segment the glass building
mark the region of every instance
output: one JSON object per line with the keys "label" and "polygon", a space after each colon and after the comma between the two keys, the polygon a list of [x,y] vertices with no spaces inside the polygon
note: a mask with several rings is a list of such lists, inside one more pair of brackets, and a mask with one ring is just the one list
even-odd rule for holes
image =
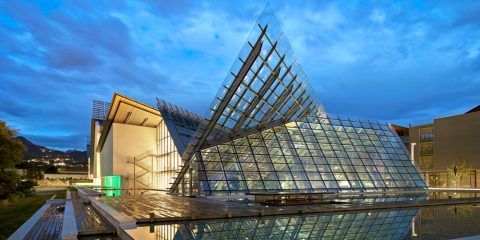
{"label": "glass building", "polygon": [[252,30],[204,117],[199,116],[159,99],[155,108],[118,94],[114,95],[108,113],[104,111],[102,124],[92,124],[91,176],[102,181],[109,176],[121,176],[122,188],[168,190],[172,193],[183,195],[240,195],[255,192],[338,192],[393,191],[421,190],[427,187],[409,158],[408,151],[398,136],[389,125],[373,121],[327,115],[299,63],[272,9],[267,6]]}
{"label": "glass building", "polygon": [[250,34],[203,120],[199,122],[198,128],[182,154],[183,167],[171,188],[172,192],[187,194],[213,195],[222,194],[245,194],[251,192],[322,191],[381,191],[418,190],[426,187],[416,168],[412,163],[405,147],[398,136],[388,125],[376,122],[328,116],[308,82],[307,78],[298,62],[277,18],[269,6],[261,15]]}

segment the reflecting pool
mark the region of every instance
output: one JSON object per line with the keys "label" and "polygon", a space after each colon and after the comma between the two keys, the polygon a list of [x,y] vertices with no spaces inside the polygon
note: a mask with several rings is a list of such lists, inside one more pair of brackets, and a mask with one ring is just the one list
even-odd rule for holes
{"label": "reflecting pool", "polygon": [[307,215],[274,216],[250,218],[236,218],[206,221],[196,221],[159,225],[146,225],[125,231],[136,239],[448,239],[480,235],[480,228],[478,224],[480,219],[480,205],[452,205],[448,206],[387,210],[350,212],[327,214]]}

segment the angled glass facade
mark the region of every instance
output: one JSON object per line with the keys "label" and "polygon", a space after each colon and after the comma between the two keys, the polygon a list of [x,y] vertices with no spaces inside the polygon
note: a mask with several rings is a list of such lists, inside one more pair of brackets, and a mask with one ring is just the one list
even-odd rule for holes
{"label": "angled glass facade", "polygon": [[298,62],[277,18],[271,8],[267,6],[255,25],[203,120],[198,120],[198,126],[194,135],[181,153],[183,166],[172,186],[171,192],[206,195],[245,194],[253,192],[318,191],[329,191],[342,192],[416,190],[425,189],[425,184],[415,167],[409,159],[409,154],[397,135],[388,125],[375,122],[327,116],[310,85],[306,76]]}
{"label": "angled glass facade", "polygon": [[[252,30],[230,71],[210,107],[205,119],[209,121],[213,119],[215,113],[220,112],[220,116],[216,123],[216,128],[230,131],[237,131],[280,120],[291,121],[308,115],[317,111],[324,111],[314,92],[309,85],[307,78],[296,58],[289,42],[282,30],[281,25],[271,8],[267,7]],[[230,97],[229,92],[234,92]],[[219,107],[226,104],[224,108]],[[216,130],[215,134],[220,133]],[[251,57],[252,61],[248,62]]]}
{"label": "angled glass facade", "polygon": [[157,98],[157,105],[161,115],[165,123],[168,128],[177,149],[180,155],[181,155],[192,138],[201,121],[201,117],[195,114],[170,103],[163,100]]}
{"label": "angled glass facade", "polygon": [[306,76],[298,62],[289,43],[282,30],[281,25],[270,7],[267,7],[261,15],[243,47],[204,117],[205,121],[201,123],[197,129],[194,139],[190,142],[182,156],[185,162],[189,162],[195,153],[204,147],[213,145],[220,139],[229,138],[233,135],[241,135],[246,131],[267,125],[280,124],[302,118],[314,113],[324,114],[323,108],[307,80]]}
{"label": "angled glass facade", "polygon": [[201,151],[201,160],[196,163],[202,165],[198,173],[205,176],[205,181],[201,184],[203,192],[207,194],[225,193],[232,194],[262,191],[282,192],[289,191],[365,191],[410,190],[425,188],[425,184],[409,159],[408,153],[398,136],[387,125],[376,122],[337,118],[309,117],[302,121],[292,122],[227,142]]}

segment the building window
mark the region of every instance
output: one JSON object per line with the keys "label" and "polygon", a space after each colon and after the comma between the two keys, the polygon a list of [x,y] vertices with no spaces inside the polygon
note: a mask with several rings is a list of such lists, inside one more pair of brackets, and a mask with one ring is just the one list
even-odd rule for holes
{"label": "building window", "polygon": [[421,156],[420,159],[420,168],[421,170],[425,170],[432,169],[433,167],[433,157],[431,156]]}
{"label": "building window", "polygon": [[433,127],[430,127],[426,128],[421,128],[420,131],[420,141],[433,141]]}
{"label": "building window", "polygon": [[431,142],[421,142],[420,145],[420,156],[432,156],[433,154],[433,143]]}

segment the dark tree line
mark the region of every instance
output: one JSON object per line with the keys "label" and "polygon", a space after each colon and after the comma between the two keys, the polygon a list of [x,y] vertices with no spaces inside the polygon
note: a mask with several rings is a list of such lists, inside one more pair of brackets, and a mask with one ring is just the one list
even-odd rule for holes
{"label": "dark tree line", "polygon": [[16,139],[15,138],[19,132],[9,127],[4,121],[0,121],[0,199],[4,199],[16,194],[31,194],[33,188],[34,182],[30,180],[26,180],[22,181],[18,175],[15,169],[16,164],[22,163],[23,155],[26,149],[22,142]]}

